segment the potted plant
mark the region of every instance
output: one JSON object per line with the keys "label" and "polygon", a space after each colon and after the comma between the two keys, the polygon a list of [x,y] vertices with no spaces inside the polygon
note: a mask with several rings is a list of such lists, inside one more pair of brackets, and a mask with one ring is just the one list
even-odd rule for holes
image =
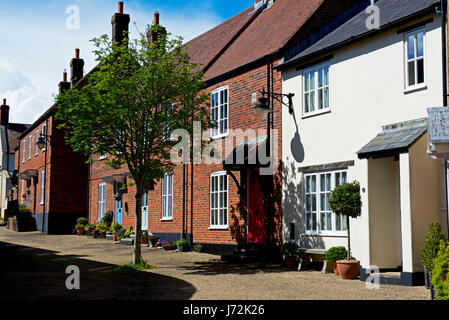
{"label": "potted plant", "polygon": [[105,223],[103,222],[99,222],[96,226],[96,230],[98,230],[98,232],[101,236],[102,238],[106,238],[106,234],[109,230],[109,226]]}
{"label": "potted plant", "polygon": [[123,229],[122,225],[121,224],[117,222],[113,222],[111,226],[111,229],[113,233],[113,239],[114,241],[118,241],[118,239],[117,235],[119,231]]}
{"label": "potted plant", "polygon": [[85,231],[85,226],[81,224],[76,224],[75,228],[77,232],[78,236],[80,236],[84,235]]}
{"label": "potted plant", "polygon": [[108,227],[110,227],[112,223],[114,214],[112,210],[108,210],[105,215],[101,218],[101,222],[105,223]]}
{"label": "potted plant", "polygon": [[159,237],[158,236],[154,236],[154,235],[150,237],[149,238],[149,242],[150,240],[151,247],[156,247],[159,241]]}
{"label": "potted plant", "polygon": [[280,251],[283,256],[287,267],[290,268],[294,268],[296,263],[296,255],[299,248],[298,244],[294,242],[284,242],[280,247]]}
{"label": "potted plant", "polygon": [[117,193],[113,195],[113,199],[116,201],[121,201],[122,199],[122,195],[119,193]]}
{"label": "potted plant", "polygon": [[76,223],[75,229],[76,229],[79,236],[83,235],[85,232],[85,227],[88,223],[88,219],[84,217],[79,217],[77,220],[77,225]]}
{"label": "potted plant", "polygon": [[338,247],[332,247],[328,250],[327,251],[325,257],[326,261],[333,264],[333,270],[335,275],[338,276],[339,274],[336,261],[343,260],[347,257],[347,251],[345,247],[344,246],[340,246]]}
{"label": "potted plant", "polygon": [[88,233],[92,233],[95,229],[95,225],[93,224],[87,224],[85,227],[85,231]]}
{"label": "potted plant", "polygon": [[436,300],[449,300],[449,241],[441,240],[438,252],[433,262],[433,266],[431,270],[432,278],[432,284],[436,291]]}
{"label": "potted plant", "polygon": [[143,230],[141,233],[141,244],[144,245],[148,244],[148,232],[147,230]]}
{"label": "potted plant", "polygon": [[176,241],[175,244],[177,247],[179,252],[183,252],[185,248],[187,245],[187,240],[183,239],[182,240]]}
{"label": "potted plant", "polygon": [[350,217],[355,218],[359,217],[361,214],[361,210],[362,202],[361,204],[360,186],[359,182],[355,181],[351,183],[345,183],[335,188],[332,192],[329,202],[329,207],[335,214],[339,215],[346,216],[348,236],[348,242],[347,259],[337,261],[337,265],[338,271],[342,279],[356,279],[360,274],[360,261],[356,260],[351,256],[350,237]]}
{"label": "potted plant", "polygon": [[431,271],[433,268],[433,261],[436,257],[440,248],[440,244],[441,240],[445,241],[446,240],[445,236],[441,230],[441,226],[436,222],[429,224],[429,230],[426,235],[424,246],[421,250],[422,252],[422,263],[424,267],[425,279],[425,283],[426,289],[431,289]]}
{"label": "potted plant", "polygon": [[169,242],[164,242],[163,247],[164,250],[169,251],[176,250],[177,248],[176,243],[175,245],[175,241],[167,241]]}

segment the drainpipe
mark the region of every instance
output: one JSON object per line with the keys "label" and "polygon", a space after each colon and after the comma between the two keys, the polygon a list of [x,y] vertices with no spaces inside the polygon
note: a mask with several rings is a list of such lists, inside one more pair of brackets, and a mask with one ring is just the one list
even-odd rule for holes
{"label": "drainpipe", "polygon": [[49,152],[48,147],[48,134],[49,130],[48,123],[48,113],[46,116],[46,133],[45,133],[47,136],[45,138],[46,145],[45,150],[44,169],[44,181],[41,181],[41,183],[44,183],[43,207],[42,218],[42,232],[44,233],[45,212],[46,204],[46,184],[47,178],[46,180],[47,172],[47,153]]}

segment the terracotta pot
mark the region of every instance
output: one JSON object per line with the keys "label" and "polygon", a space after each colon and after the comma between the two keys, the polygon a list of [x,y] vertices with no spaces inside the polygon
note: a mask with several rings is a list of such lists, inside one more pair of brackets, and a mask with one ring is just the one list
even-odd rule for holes
{"label": "terracotta pot", "polygon": [[337,267],[337,263],[335,262],[333,262],[333,271],[335,276],[338,276],[339,274],[338,268]]}
{"label": "terracotta pot", "polygon": [[85,233],[85,229],[84,228],[81,228],[77,229],[77,232],[79,236],[83,235]]}
{"label": "terracotta pot", "polygon": [[104,240],[106,237],[106,233],[102,233],[101,236]]}
{"label": "terracotta pot", "polygon": [[176,250],[177,248],[177,246],[173,245],[165,245],[164,247],[163,245],[163,249],[167,251],[169,251]]}
{"label": "terracotta pot", "polygon": [[114,241],[118,241],[118,238],[116,233],[114,231],[113,235],[113,239]]}
{"label": "terracotta pot", "polygon": [[296,257],[294,256],[290,256],[285,258],[285,261],[287,268],[294,268],[296,264]]}
{"label": "terracotta pot", "polygon": [[141,240],[141,244],[145,244],[144,245],[148,244],[148,238],[146,238],[142,237]]}
{"label": "terracotta pot", "polygon": [[343,260],[341,261],[337,261],[337,268],[340,275],[342,279],[356,279],[360,274],[360,261],[355,260],[351,261],[347,261]]}

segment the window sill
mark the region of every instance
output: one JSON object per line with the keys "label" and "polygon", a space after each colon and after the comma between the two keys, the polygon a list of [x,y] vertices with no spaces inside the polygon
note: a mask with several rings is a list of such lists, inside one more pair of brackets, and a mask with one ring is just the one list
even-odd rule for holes
{"label": "window sill", "polygon": [[166,222],[173,221],[173,218],[163,218],[159,220],[163,222],[165,221]]}
{"label": "window sill", "polygon": [[230,134],[228,133],[224,134],[223,134],[215,136],[211,136],[212,141],[213,140],[216,140],[224,138],[228,136]]}
{"label": "window sill", "polygon": [[427,90],[427,84],[422,84],[420,85],[407,88],[404,90],[404,94],[408,94],[413,93],[418,91]]}
{"label": "window sill", "polygon": [[324,109],[318,112],[308,113],[302,116],[302,119],[305,119],[321,115],[331,113],[331,109],[329,108],[325,109]]}
{"label": "window sill", "polygon": [[227,226],[221,226],[223,227],[218,226],[215,226],[207,228],[210,230],[229,230],[229,227]]}
{"label": "window sill", "polygon": [[311,237],[330,237],[343,238],[347,238],[347,232],[343,232],[345,233],[305,233],[301,234],[302,236]]}

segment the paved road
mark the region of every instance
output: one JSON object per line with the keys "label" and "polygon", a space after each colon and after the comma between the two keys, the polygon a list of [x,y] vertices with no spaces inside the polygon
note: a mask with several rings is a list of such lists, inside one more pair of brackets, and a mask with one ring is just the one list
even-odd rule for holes
{"label": "paved road", "polygon": [[[423,287],[407,287],[382,285],[379,290],[368,290],[364,284],[358,280],[346,281],[332,275],[313,271],[300,272],[288,270],[278,265],[230,265],[220,261],[219,256],[195,252],[179,253],[150,248],[143,248],[143,258],[158,268],[144,272],[120,273],[111,271],[118,266],[130,262],[132,257],[132,247],[114,244],[112,241],[72,235],[45,235],[37,232],[29,233],[15,233],[0,226],[0,299],[96,299],[125,299],[230,300],[307,300],[311,299],[326,300],[342,299],[347,300],[385,300],[428,299],[430,293]],[[81,290],[71,292],[65,288],[65,281],[69,275],[65,273],[67,265],[76,265],[80,268],[81,278]]]}

